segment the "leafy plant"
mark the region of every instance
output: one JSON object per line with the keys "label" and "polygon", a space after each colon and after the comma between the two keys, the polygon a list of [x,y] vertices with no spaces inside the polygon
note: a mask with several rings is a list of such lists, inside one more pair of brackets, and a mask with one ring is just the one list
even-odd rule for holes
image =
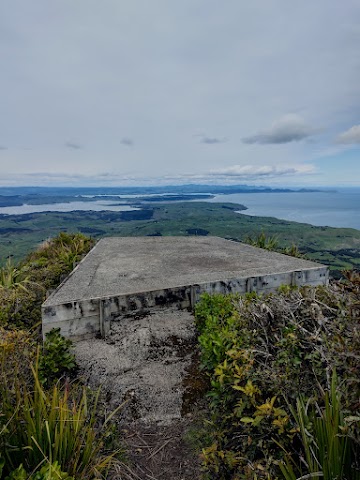
{"label": "leafy plant", "polygon": [[11,290],[22,290],[27,292],[32,282],[28,276],[25,268],[18,268],[12,263],[11,258],[9,258],[4,266],[0,268],[0,289]]}
{"label": "leafy plant", "polygon": [[48,464],[42,467],[35,473],[29,476],[22,464],[8,475],[4,480],[75,480],[74,477],[70,477],[66,472],[62,472],[57,462],[52,463],[54,464]]}
{"label": "leafy plant", "polygon": [[300,251],[297,245],[293,244],[289,247],[285,247],[281,252],[281,253],[298,258],[303,258],[305,257]]}
{"label": "leafy plant", "polygon": [[84,479],[93,478],[108,468],[114,454],[103,456],[102,451],[104,438],[106,430],[113,415],[109,416],[104,422],[100,423],[97,414],[98,394],[93,397],[85,388],[67,385],[63,387],[55,384],[50,391],[45,390],[39,378],[37,367],[32,368],[34,385],[31,391],[25,383],[19,381],[15,386],[15,390],[5,383],[0,385],[1,403],[1,409],[3,417],[7,423],[7,432],[1,443],[0,448],[1,456],[5,459],[4,472],[8,474],[22,465],[27,472],[34,472],[41,466],[57,465],[71,476],[77,479]]}
{"label": "leafy plant", "polygon": [[10,259],[0,270],[0,325],[9,328],[24,328],[33,327],[41,322],[41,305],[45,299],[46,291],[57,287],[63,277],[70,273],[74,266],[90,249],[95,244],[93,240],[81,234],[60,233],[57,237],[47,241],[34,252],[33,252],[18,266],[13,265]]}
{"label": "leafy plant", "polygon": [[249,244],[256,247],[272,251],[277,249],[278,245],[278,239],[274,236],[267,237],[265,233],[261,232],[257,237],[253,238],[251,237],[247,237],[245,241]]}
{"label": "leafy plant", "polygon": [[[320,408],[324,401],[322,392],[330,388],[331,379],[328,373],[335,369],[342,378],[344,410],[352,413],[349,417],[360,417],[358,400],[360,393],[359,385],[360,367],[358,353],[360,349],[360,331],[358,319],[360,290],[356,283],[346,282],[325,287],[283,288],[276,293],[266,296],[204,296],[196,308],[197,324],[200,332],[201,362],[209,377],[211,387],[208,393],[210,412],[209,430],[213,440],[211,445],[203,450],[204,467],[210,478],[218,480],[277,477],[280,473],[279,466],[286,452],[299,453],[296,422],[292,418],[290,407],[295,405],[300,393],[305,397],[316,399]],[[359,430],[352,422],[345,433],[353,438],[356,445],[360,445]]]}
{"label": "leafy plant", "polygon": [[91,249],[94,244],[94,240],[80,233],[70,234],[61,231],[58,236],[51,239],[43,243],[36,251],[29,254],[24,263],[30,267],[32,279],[42,285],[47,289],[55,288],[60,282],[63,276],[71,272],[77,262]]}
{"label": "leafy plant", "polygon": [[44,384],[48,384],[57,379],[62,375],[71,373],[77,368],[75,356],[70,350],[72,346],[72,342],[68,339],[65,339],[60,333],[60,328],[52,329],[52,330],[46,334],[42,353],[39,360],[39,368],[38,372],[40,381]]}
{"label": "leafy plant", "polygon": [[337,390],[337,378],[334,371],[330,392],[326,391],[323,408],[317,401],[313,404],[301,397],[297,399],[296,408],[291,408],[293,416],[299,428],[301,437],[301,451],[299,457],[287,454],[285,463],[279,464],[285,480],[296,480],[297,476],[312,478],[322,478],[326,480],[351,480],[360,479],[360,449],[349,432],[349,425],[356,422],[360,426],[360,416],[345,416],[341,402],[341,398]]}

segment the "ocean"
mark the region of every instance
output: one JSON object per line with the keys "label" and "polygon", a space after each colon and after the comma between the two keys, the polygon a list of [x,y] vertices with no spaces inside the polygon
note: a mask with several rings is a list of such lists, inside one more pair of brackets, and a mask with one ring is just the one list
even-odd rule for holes
{"label": "ocean", "polygon": [[[218,195],[211,199],[201,201],[239,203],[249,208],[241,212],[247,215],[258,216],[267,216],[319,226],[325,226],[353,228],[360,230],[360,187],[351,189],[339,189],[335,191],[267,193],[253,193]],[[123,211],[134,210],[131,206],[118,205],[113,201],[107,200],[103,199],[92,202],[74,202],[57,204],[35,205],[26,205],[0,208],[0,214],[21,214],[46,211],[54,211],[67,212],[77,210],[93,210],[98,211],[102,210]]]}
{"label": "ocean", "polygon": [[116,201],[97,200],[99,201],[87,202],[78,201],[76,202],[60,203],[32,205],[26,204],[19,206],[0,207],[0,214],[17,215],[32,213],[49,211],[54,212],[88,211],[126,211],[137,210],[137,208],[125,205],[116,205]]}
{"label": "ocean", "polygon": [[237,203],[245,205],[248,209],[240,213],[253,216],[268,216],[281,219],[311,224],[317,226],[326,226],[352,228],[360,230],[360,189],[353,188],[334,191],[277,193],[253,193],[222,195],[217,195],[214,199],[208,200],[214,202],[226,202]]}

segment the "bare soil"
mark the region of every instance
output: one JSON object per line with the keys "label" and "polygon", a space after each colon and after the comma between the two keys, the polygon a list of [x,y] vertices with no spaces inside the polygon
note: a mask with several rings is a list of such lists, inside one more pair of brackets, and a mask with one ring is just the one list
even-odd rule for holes
{"label": "bare soil", "polygon": [[186,421],[176,421],[171,425],[165,426],[161,426],[154,424],[138,424],[126,427],[122,431],[122,437],[127,449],[127,459],[126,463],[122,463],[115,466],[109,478],[115,480],[201,480],[201,474],[200,457],[193,450],[186,439],[186,433],[193,420]]}
{"label": "bare soil", "polygon": [[125,401],[121,412],[120,435],[125,443],[129,462],[117,465],[109,478],[115,479],[146,480],[193,480],[200,479],[200,460],[186,439],[186,433],[196,420],[197,413],[201,408],[203,395],[207,385],[198,368],[198,351],[196,345],[196,333],[193,315],[186,311],[162,309],[140,316],[128,316],[112,323],[111,331],[107,339],[94,339],[78,342],[75,346],[75,352],[85,381],[94,388],[101,386],[109,413]]}

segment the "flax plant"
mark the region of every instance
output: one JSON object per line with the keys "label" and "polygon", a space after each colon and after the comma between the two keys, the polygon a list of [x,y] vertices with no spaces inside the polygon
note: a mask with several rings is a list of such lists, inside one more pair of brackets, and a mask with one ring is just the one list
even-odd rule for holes
{"label": "flax plant", "polygon": [[9,257],[4,267],[0,267],[0,289],[9,290],[21,290],[27,293],[29,287],[32,283],[29,278],[25,273],[24,269],[16,267],[12,262]]}
{"label": "flax plant", "polygon": [[314,478],[322,478],[326,480],[360,480],[360,474],[359,465],[355,465],[359,458],[360,450],[349,430],[349,424],[353,421],[357,421],[360,426],[360,417],[345,417],[341,404],[340,398],[336,386],[338,381],[334,372],[332,380],[330,391],[325,393],[324,405],[322,409],[317,402],[312,406],[309,401],[305,402],[303,398],[298,398],[296,408],[291,410],[299,428],[302,442],[302,454],[296,459],[287,454],[285,464],[279,465],[285,480],[290,480]]}
{"label": "flax plant", "polygon": [[32,370],[34,381],[33,391],[19,381],[16,385],[15,392],[7,390],[5,385],[0,387],[2,398],[2,413],[8,421],[6,438],[1,447],[6,467],[9,471],[14,470],[22,464],[26,471],[32,472],[44,465],[59,464],[62,470],[77,479],[84,479],[101,478],[110,466],[115,453],[108,455],[102,455],[103,441],[110,420],[115,412],[102,424],[98,424],[97,410],[99,393],[95,394],[95,398],[91,398],[88,391],[84,388],[75,389],[67,385],[62,388],[57,384],[49,391],[45,390],[39,378],[36,365]]}

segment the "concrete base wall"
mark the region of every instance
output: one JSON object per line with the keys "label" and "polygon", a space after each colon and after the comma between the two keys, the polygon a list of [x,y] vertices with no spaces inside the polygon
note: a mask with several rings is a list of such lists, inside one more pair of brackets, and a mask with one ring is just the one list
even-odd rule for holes
{"label": "concrete base wall", "polygon": [[281,285],[292,285],[297,286],[308,285],[312,286],[328,284],[328,268],[319,264],[319,267],[252,277],[247,277],[176,287],[165,289],[104,297],[67,302],[55,305],[44,305],[42,309],[43,327],[43,335],[55,328],[60,328],[63,336],[76,340],[108,335],[112,321],[121,321],[122,317],[130,313],[140,313],[154,308],[170,306],[181,309],[192,308],[203,293],[238,293],[243,294],[247,292],[268,293],[275,291]]}

